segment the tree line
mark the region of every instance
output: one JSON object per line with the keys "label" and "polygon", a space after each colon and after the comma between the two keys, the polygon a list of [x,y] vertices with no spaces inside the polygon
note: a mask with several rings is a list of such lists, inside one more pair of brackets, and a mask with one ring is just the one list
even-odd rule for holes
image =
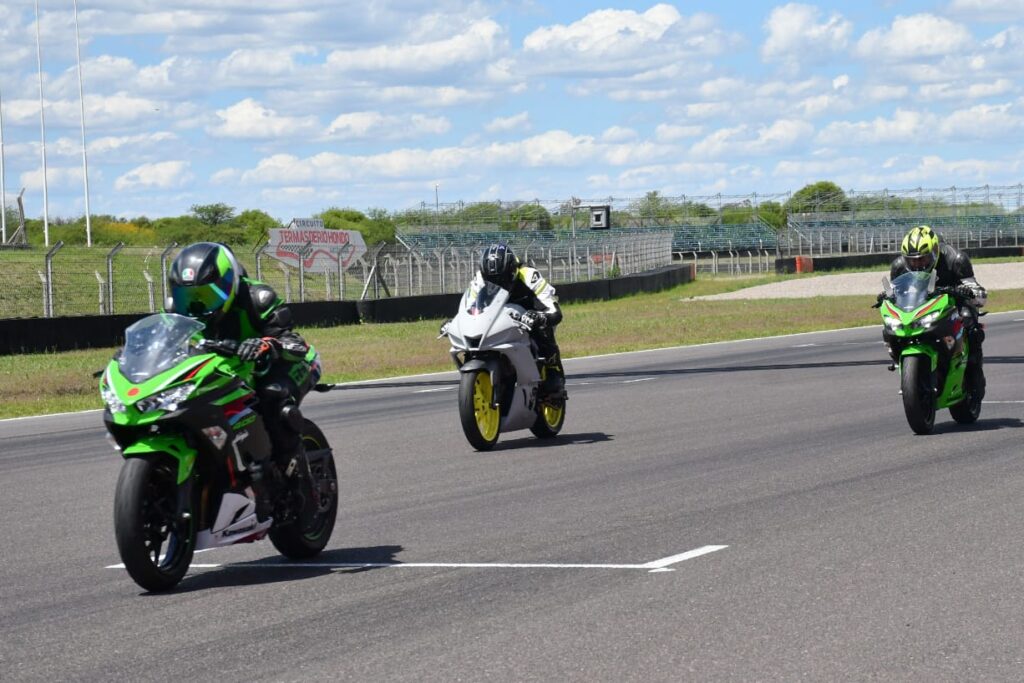
{"label": "tree line", "polygon": [[[806,185],[781,203],[776,201],[729,203],[716,207],[697,201],[668,197],[654,190],[611,214],[611,227],[669,227],[682,225],[762,223],[781,231],[791,213],[837,213],[879,210],[911,212],[926,210],[930,216],[965,208],[938,199],[868,195],[849,196],[833,181],[820,181]],[[499,202],[481,202],[389,212],[379,208],[364,212],[349,208],[330,207],[312,216],[323,220],[326,228],[360,231],[368,245],[395,241],[396,230],[431,228],[446,230],[510,231],[586,229],[590,223],[587,210],[579,211],[578,201],[568,201],[551,211],[537,201],[506,204]],[[223,203],[193,205],[186,215],[153,219],[144,216],[125,218],[107,215],[90,216],[94,245],[112,245],[122,242],[128,245],[150,246],[211,240],[237,245],[255,245],[267,239],[269,229],[281,227],[283,222],[256,208],[236,212],[236,208]],[[74,219],[55,218],[49,226],[51,244],[61,239],[66,244],[85,244],[85,216]],[[43,226],[40,218],[25,220],[29,244],[43,244]],[[969,203],[972,213],[1004,214],[1004,210],[999,204]],[[18,214],[7,208],[8,235],[18,223]]]}

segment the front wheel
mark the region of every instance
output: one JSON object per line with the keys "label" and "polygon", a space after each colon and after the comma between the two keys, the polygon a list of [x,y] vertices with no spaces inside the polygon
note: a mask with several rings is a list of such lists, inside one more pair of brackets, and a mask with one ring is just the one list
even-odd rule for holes
{"label": "front wheel", "polygon": [[178,502],[177,465],[172,459],[155,454],[127,459],[121,470],[116,487],[114,502],[114,530],[120,557],[131,578],[141,587],[148,591],[161,591],[170,589],[180,582],[188,570],[195,548],[195,529],[194,518],[180,519],[178,515]]}
{"label": "front wheel", "polygon": [[931,370],[930,359],[923,355],[912,355],[903,358],[901,362],[901,385],[903,402],[907,420],[913,431],[917,434],[928,434],[933,430],[936,411],[936,398],[931,381]]}
{"label": "front wheel", "polygon": [[[273,526],[268,535],[275,548],[283,555],[291,559],[307,559],[320,553],[328,543],[335,525],[338,505],[338,488],[335,462],[327,441],[320,429],[312,421],[304,420],[302,439],[303,447],[309,459],[309,467],[312,478],[312,486],[316,487],[320,500],[320,507],[313,515],[298,515],[298,519],[280,526]],[[308,494],[304,494],[303,506],[314,505]],[[309,523],[303,524],[303,518],[309,519]]]}
{"label": "front wheel", "polygon": [[459,410],[461,425],[466,438],[473,447],[481,451],[491,450],[497,442],[500,430],[500,409],[491,405],[493,393],[493,388],[489,372],[482,369],[466,372],[461,375],[459,390]]}

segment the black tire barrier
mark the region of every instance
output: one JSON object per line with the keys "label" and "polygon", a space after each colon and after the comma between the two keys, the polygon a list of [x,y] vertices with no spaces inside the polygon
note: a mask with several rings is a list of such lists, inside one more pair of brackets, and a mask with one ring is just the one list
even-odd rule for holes
{"label": "black tire barrier", "polygon": [[[118,315],[94,315],[51,318],[22,318],[0,319],[0,355],[112,347],[123,343],[125,328],[148,314],[122,314]],[[368,322],[383,323],[452,317],[460,299],[460,294],[442,294],[359,301],[289,303],[296,326],[305,328],[334,326]],[[667,267],[642,274],[604,280],[559,284],[556,288],[561,303],[614,299],[643,292],[656,292],[694,280],[693,263]]]}

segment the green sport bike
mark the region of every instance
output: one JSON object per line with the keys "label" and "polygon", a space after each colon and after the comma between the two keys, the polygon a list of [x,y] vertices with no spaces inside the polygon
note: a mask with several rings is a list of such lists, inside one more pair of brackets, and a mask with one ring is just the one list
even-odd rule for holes
{"label": "green sport bike", "polygon": [[[323,433],[294,406],[286,406],[279,417],[300,433],[306,458],[294,458],[283,473],[271,456],[271,442],[257,407],[258,398],[253,388],[256,364],[236,357],[237,342],[202,339],[203,323],[177,314],[154,314],[126,328],[125,344],[103,372],[99,390],[106,404],[104,419],[110,438],[125,459],[117,483],[114,504],[114,530],[120,557],[132,580],[148,591],[169,590],[185,576],[196,550],[260,540],[268,535],[279,552],[292,559],[313,557],[325,547],[333,531],[338,503],[337,476],[332,452]],[[317,384],[322,370],[317,352],[311,348],[303,364],[298,364],[299,387],[326,391],[331,387]]]}
{"label": "green sport bike", "polygon": [[884,326],[883,337],[895,364],[889,368],[895,371],[897,362],[901,379],[901,393],[907,421],[916,434],[926,434],[932,432],[937,409],[948,408],[954,420],[962,424],[974,423],[981,412],[981,394],[972,387],[967,373],[970,344],[955,288],[935,287],[936,273],[908,272],[889,282],[887,278],[882,279],[886,297],[878,302]]}

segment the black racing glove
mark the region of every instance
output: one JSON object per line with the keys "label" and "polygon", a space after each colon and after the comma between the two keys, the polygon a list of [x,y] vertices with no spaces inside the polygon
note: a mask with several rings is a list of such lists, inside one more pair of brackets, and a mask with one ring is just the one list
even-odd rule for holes
{"label": "black racing glove", "polygon": [[443,323],[440,327],[439,332],[439,337],[447,336],[451,327],[453,320],[448,320]]}
{"label": "black racing glove", "polygon": [[954,290],[955,295],[965,301],[970,301],[974,299],[976,294],[974,289],[970,286],[965,284],[960,284],[955,287]]}
{"label": "black racing glove", "polygon": [[879,308],[884,300],[886,300],[887,296],[886,292],[882,292],[877,295],[876,303],[871,308]]}
{"label": "black racing glove", "polygon": [[530,311],[526,311],[521,317],[522,324],[531,331],[544,328],[547,324],[547,317],[542,313],[532,310]]}
{"label": "black racing glove", "polygon": [[253,361],[262,360],[266,362],[272,361],[279,357],[279,352],[277,346],[276,341],[271,338],[250,338],[245,340],[239,345],[237,353],[238,357],[245,361]]}

